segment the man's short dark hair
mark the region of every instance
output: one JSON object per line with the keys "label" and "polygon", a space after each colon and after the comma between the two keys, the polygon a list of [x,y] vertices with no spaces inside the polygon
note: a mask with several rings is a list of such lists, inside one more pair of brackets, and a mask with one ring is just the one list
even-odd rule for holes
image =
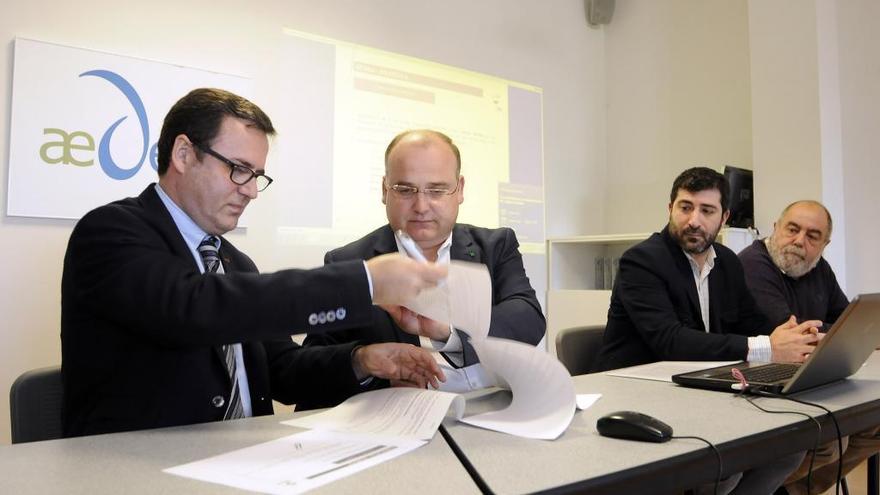
{"label": "man's short dark hair", "polygon": [[420,134],[426,136],[431,136],[448,145],[456,159],[456,175],[460,175],[461,163],[461,159],[460,150],[450,137],[442,132],[430,129],[411,129],[402,132],[395,136],[386,148],[385,155],[385,166],[387,172],[389,157],[394,147],[404,138],[414,134]]}
{"label": "man's short dark hair", "polygon": [[[181,134],[186,135],[195,144],[209,146],[218,133],[223,119],[228,116],[238,118],[249,122],[256,128],[271,137],[276,132],[270,119],[259,107],[248,100],[225,90],[210,88],[200,88],[192,91],[176,102],[165,117],[158,143],[158,172],[161,177],[168,169],[174,140]],[[201,149],[195,148],[197,158],[201,160]]]}
{"label": "man's short dark hair", "polygon": [[670,203],[674,203],[679,190],[683,189],[691,193],[695,193],[706,190],[716,189],[720,192],[722,212],[728,211],[729,203],[729,184],[724,175],[712,169],[705,167],[694,167],[684,171],[677,177],[673,183],[670,195]]}

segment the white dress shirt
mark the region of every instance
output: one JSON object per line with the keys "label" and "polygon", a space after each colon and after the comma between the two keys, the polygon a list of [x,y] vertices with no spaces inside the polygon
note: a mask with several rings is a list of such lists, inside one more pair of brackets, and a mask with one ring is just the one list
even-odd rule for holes
{"label": "white dress shirt", "polygon": [[[697,289],[701,313],[702,320],[704,324],[704,328],[707,333],[710,332],[709,275],[715,264],[716,254],[713,246],[710,246],[707,252],[707,258],[701,270],[699,265],[689,253],[684,252],[689,262]],[[755,361],[770,362],[771,350],[769,335],[761,335],[760,336],[748,337],[748,349],[747,361]]]}
{"label": "white dress shirt", "polygon": [[[479,363],[464,367],[453,367],[445,360],[447,359],[457,366],[462,366],[464,362],[462,352],[462,344],[459,334],[450,326],[450,336],[446,342],[433,340],[425,336],[420,337],[420,343],[422,347],[434,349],[433,355],[445,374],[447,381],[440,384],[439,390],[461,393],[497,385],[498,381],[492,374],[487,372]],[[451,259],[452,233],[438,249],[437,264],[449,264]],[[395,238],[398,250],[404,257],[408,255],[395,231]]]}

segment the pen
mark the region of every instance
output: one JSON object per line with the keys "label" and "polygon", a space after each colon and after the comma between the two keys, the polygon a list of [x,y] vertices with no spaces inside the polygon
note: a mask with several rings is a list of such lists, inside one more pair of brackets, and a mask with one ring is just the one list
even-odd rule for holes
{"label": "pen", "polygon": [[405,232],[401,229],[396,232],[398,237],[405,252],[412,258],[418,261],[426,263],[427,261],[420,248],[416,244],[414,240]]}

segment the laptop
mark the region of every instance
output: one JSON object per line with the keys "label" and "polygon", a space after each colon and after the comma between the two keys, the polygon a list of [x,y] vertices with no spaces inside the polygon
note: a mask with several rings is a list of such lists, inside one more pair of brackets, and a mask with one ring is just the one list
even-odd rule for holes
{"label": "laptop", "polygon": [[740,380],[732,375],[735,367],[746,377],[750,387],[778,394],[792,394],[844,379],[858,371],[880,343],[880,293],[859,295],[850,303],[805,362],[801,364],[745,362],[674,375],[672,381],[683,386],[735,392],[740,390]]}

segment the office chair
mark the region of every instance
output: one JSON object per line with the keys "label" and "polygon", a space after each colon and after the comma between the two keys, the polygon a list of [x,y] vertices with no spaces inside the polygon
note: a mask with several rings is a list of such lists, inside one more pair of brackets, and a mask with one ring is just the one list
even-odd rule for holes
{"label": "office chair", "polygon": [[556,337],[556,343],[557,357],[568,370],[572,376],[590,373],[594,365],[600,349],[604,332],[604,325],[596,325],[567,328],[559,332]]}
{"label": "office chair", "polygon": [[62,391],[61,370],[60,366],[55,366],[27,371],[21,375],[13,382],[10,391],[11,440],[13,444],[19,443],[62,438],[62,421],[61,417],[62,397]]}

